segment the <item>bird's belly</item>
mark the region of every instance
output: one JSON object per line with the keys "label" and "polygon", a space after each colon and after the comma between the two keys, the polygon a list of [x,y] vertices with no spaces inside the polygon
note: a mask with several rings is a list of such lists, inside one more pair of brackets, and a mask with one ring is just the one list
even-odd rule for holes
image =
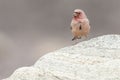
{"label": "bird's belly", "polygon": [[74,29],[73,28],[72,32],[74,36],[80,36],[82,34],[82,30]]}
{"label": "bird's belly", "polygon": [[86,35],[88,31],[86,31],[83,27],[80,31],[79,27],[74,27],[72,30],[73,35],[77,37],[78,36],[82,36]]}

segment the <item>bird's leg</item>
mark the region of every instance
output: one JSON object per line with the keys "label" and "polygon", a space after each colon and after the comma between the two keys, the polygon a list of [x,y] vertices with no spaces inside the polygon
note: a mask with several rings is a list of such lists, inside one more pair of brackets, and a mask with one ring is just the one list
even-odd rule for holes
{"label": "bird's leg", "polygon": [[80,35],[77,39],[81,39]]}
{"label": "bird's leg", "polygon": [[73,37],[72,40],[73,41],[77,38],[75,37]]}

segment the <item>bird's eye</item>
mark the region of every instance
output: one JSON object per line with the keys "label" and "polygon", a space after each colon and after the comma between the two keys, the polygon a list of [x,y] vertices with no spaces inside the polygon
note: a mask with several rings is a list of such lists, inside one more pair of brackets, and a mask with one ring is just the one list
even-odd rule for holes
{"label": "bird's eye", "polygon": [[80,14],[81,14],[81,12],[75,12],[73,13]]}

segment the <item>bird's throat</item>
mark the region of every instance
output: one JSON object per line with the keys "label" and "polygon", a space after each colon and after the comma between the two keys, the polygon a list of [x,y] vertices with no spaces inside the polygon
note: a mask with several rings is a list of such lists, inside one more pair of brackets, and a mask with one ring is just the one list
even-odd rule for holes
{"label": "bird's throat", "polygon": [[79,21],[80,18],[76,16],[72,18],[76,21]]}

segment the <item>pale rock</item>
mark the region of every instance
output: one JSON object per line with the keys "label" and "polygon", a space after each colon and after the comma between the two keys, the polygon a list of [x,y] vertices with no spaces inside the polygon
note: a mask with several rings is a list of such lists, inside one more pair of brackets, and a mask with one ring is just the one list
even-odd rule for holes
{"label": "pale rock", "polygon": [[63,48],[59,50],[49,53],[39,59],[33,66],[29,67],[24,67],[17,70],[8,78],[2,80],[120,80],[120,35],[116,35],[112,34],[114,35],[105,35],[100,37],[94,38],[90,40],[81,42],[75,45],[68,47]]}

